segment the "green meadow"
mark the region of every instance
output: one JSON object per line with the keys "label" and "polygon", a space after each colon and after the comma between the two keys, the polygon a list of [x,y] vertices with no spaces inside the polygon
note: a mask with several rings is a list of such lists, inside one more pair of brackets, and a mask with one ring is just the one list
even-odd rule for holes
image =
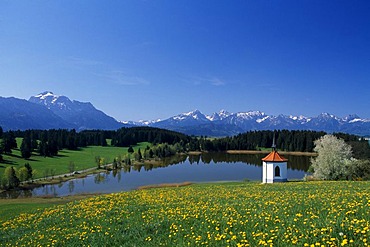
{"label": "green meadow", "polygon": [[338,246],[366,246],[370,240],[370,182],[339,181],[335,182],[322,181],[320,182],[292,182],[276,184],[262,184],[254,182],[199,184],[176,188],[159,188],[102,195],[46,208],[32,209],[15,216],[0,210],[2,217],[0,235],[3,246],[199,246]]}
{"label": "green meadow", "polygon": [[[13,166],[17,169],[23,167],[25,163],[29,163],[35,172],[35,178],[42,178],[47,168],[50,174],[53,169],[54,175],[70,173],[69,168],[70,161],[74,163],[76,171],[96,167],[95,157],[99,156],[105,159],[105,163],[111,163],[113,159],[121,155],[122,157],[127,154],[128,147],[117,147],[109,146],[105,147],[97,146],[91,146],[77,150],[66,150],[66,149],[59,151],[57,156],[51,157],[46,157],[40,156],[36,153],[33,153],[30,159],[22,159],[19,148],[21,144],[21,138],[17,138],[17,142],[18,148],[11,151],[13,153],[9,155],[4,154],[3,157],[6,163],[0,163],[0,178],[7,166]],[[144,142],[133,147],[135,151],[140,148],[143,150],[150,143]]]}

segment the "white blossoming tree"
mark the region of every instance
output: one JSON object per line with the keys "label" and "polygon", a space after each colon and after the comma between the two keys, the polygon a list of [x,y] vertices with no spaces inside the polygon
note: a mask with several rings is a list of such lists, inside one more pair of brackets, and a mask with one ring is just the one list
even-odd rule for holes
{"label": "white blossoming tree", "polygon": [[351,146],[345,143],[343,139],[340,139],[332,135],[325,135],[319,139],[314,142],[315,146],[314,151],[318,153],[317,157],[311,160],[311,165],[314,172],[313,176],[320,179],[333,180],[346,179],[350,174],[351,166],[353,162],[352,154],[352,150]]}

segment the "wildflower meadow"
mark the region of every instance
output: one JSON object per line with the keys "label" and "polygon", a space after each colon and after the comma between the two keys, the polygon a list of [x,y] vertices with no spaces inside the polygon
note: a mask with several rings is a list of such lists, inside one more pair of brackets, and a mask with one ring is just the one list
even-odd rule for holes
{"label": "wildflower meadow", "polygon": [[185,187],[148,189],[98,196],[50,208],[37,210],[32,213],[20,215],[7,221],[1,222],[0,236],[2,246],[201,246],[314,246],[367,246],[370,239],[370,182],[342,182],[293,182],[277,184],[263,184],[252,182],[204,184],[197,184]]}

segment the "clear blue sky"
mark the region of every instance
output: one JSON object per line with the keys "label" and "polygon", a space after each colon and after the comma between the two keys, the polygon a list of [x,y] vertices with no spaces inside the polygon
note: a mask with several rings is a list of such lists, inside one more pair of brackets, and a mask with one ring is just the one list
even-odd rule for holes
{"label": "clear blue sky", "polygon": [[10,1],[0,0],[0,96],[7,97],[11,96],[27,99],[31,96],[47,90],[76,100],[92,102],[96,107],[119,120],[162,119],[197,108],[207,115],[223,109],[233,112],[260,110],[272,115],[285,114],[315,116],[326,111],[341,117],[353,113],[365,118],[370,118],[370,1],[289,0],[273,1],[204,1],[198,0],[160,1],[90,1],[65,0],[61,1]]}

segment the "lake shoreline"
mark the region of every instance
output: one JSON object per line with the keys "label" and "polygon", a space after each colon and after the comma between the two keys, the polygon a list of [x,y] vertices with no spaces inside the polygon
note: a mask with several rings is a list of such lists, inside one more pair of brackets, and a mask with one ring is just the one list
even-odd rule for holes
{"label": "lake shoreline", "polygon": [[[219,152],[214,152],[216,153],[236,154],[267,154],[271,152],[271,150],[225,150],[227,151]],[[314,157],[317,156],[317,153],[313,152],[308,152],[290,151],[278,151],[280,154],[285,155],[304,156],[310,156]],[[188,155],[200,155],[204,153],[213,153],[213,152],[191,151],[186,154]]]}
{"label": "lake shoreline", "polygon": [[[70,173],[56,175],[52,177],[41,178],[35,179],[31,182],[31,181],[22,182],[18,188],[9,190],[1,190],[0,192],[13,191],[31,190],[42,186],[53,185],[64,183],[68,181],[85,178],[90,175],[113,171],[112,170],[113,164],[108,164],[100,168],[96,167]],[[250,155],[253,154],[267,154],[271,151],[267,150],[228,150],[224,152],[206,152],[194,151],[185,153],[177,154],[178,155],[185,155],[196,156],[204,154],[220,153],[233,155],[242,154]],[[154,158],[137,161],[132,161],[132,163],[129,167],[132,168],[143,166],[156,166],[160,167],[164,160],[165,159]],[[292,152],[280,151],[281,154],[286,155],[313,157],[317,153],[297,152]],[[123,165],[125,166],[119,167],[119,169],[123,169],[129,166]],[[157,187],[157,184],[151,186]]]}
{"label": "lake shoreline", "polygon": [[[224,152],[230,154],[267,154],[271,152],[270,150],[228,150]],[[307,152],[289,151],[278,151],[280,154],[285,155],[305,156],[313,156],[311,157],[317,156],[317,153],[313,152]]]}

